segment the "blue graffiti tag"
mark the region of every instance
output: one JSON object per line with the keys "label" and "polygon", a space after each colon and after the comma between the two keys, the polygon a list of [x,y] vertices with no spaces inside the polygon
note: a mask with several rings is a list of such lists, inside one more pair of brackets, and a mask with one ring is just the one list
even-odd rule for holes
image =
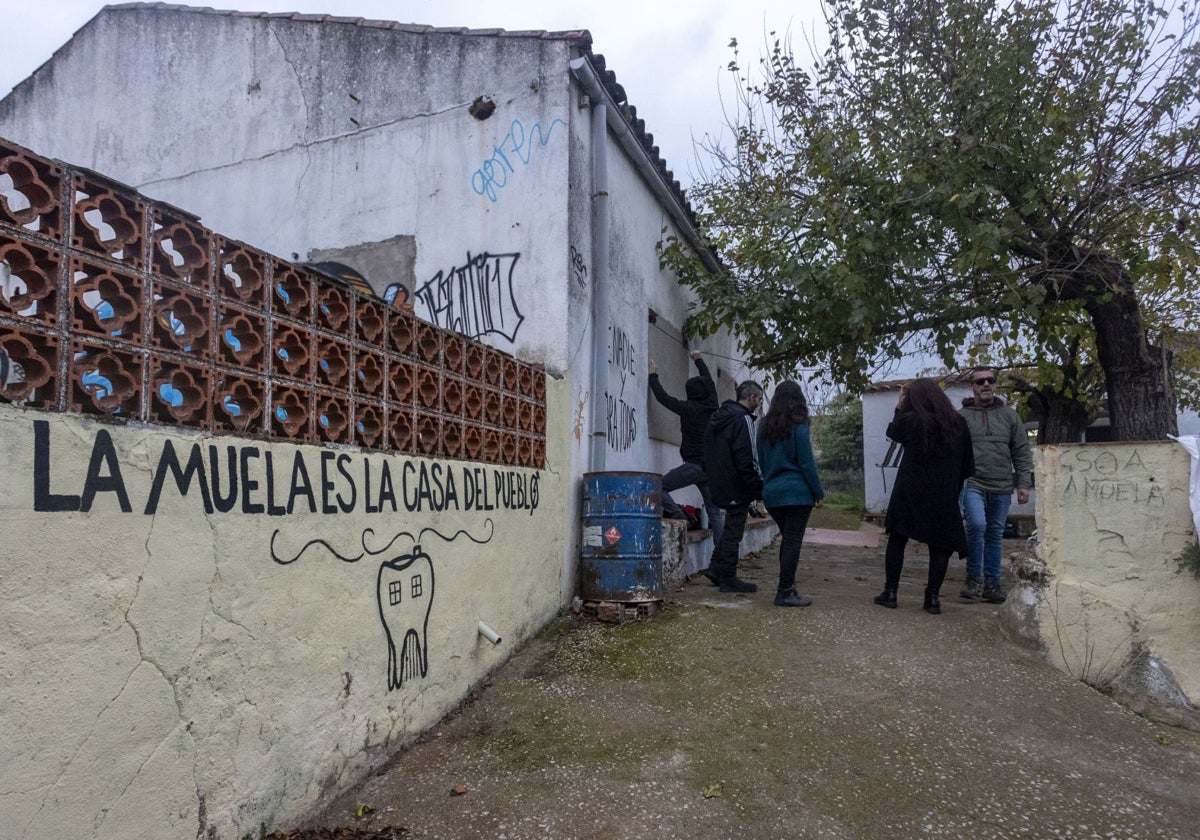
{"label": "blue graffiti tag", "polygon": [[490,202],[497,202],[497,191],[507,186],[509,174],[515,172],[514,162],[509,156],[509,152],[524,166],[529,166],[534,147],[546,147],[557,125],[567,126],[564,120],[556,117],[545,130],[540,123],[535,123],[527,133],[523,124],[518,118],[512,121],[508,133],[502,141],[493,147],[493,155],[472,174],[471,183],[476,194],[487,197]]}

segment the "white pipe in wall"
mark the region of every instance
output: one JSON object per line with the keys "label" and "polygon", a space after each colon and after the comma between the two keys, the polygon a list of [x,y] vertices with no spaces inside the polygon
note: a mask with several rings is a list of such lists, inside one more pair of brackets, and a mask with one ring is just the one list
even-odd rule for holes
{"label": "white pipe in wall", "polygon": [[494,645],[498,645],[502,641],[502,637],[499,635],[486,624],[482,621],[479,621],[477,626],[478,634],[482,636]]}

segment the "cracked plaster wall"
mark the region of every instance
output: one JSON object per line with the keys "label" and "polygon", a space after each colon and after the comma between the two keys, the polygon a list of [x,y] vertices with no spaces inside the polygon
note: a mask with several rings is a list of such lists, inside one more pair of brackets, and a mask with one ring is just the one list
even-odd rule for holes
{"label": "cracked plaster wall", "polygon": [[[318,472],[321,448],[198,436],[169,430],[102,424],[76,416],[46,414],[0,405],[0,451],[4,464],[0,500],[0,738],[0,836],[8,840],[240,837],[261,825],[284,827],[368,772],[439,719],[550,618],[561,603],[568,495],[561,476],[566,457],[565,433],[548,438],[546,470],[512,470],[540,478],[537,509],[467,510],[444,503],[446,509],[373,513],[297,513],[281,516],[205,512],[195,487],[181,497],[168,477],[157,514],[142,513],[154,471],[166,440],[185,453],[193,443],[258,447],[289,466],[296,452]],[[436,588],[428,625],[429,673],[388,691],[388,649],[375,590],[382,554],[344,563],[317,544],[288,566],[271,560],[272,534],[284,560],[317,538],[348,557],[366,539],[380,546],[400,530],[415,534],[428,526],[449,537],[460,530],[489,541],[482,546],[460,536],[450,543],[426,532],[421,542],[435,564]],[[90,511],[35,511],[33,423],[49,423],[50,492],[78,495],[100,430],[111,435],[133,511],[121,512],[114,493],[99,492]],[[391,461],[401,494],[400,465],[434,462],[348,450],[357,463]],[[548,415],[562,418],[569,388],[551,378],[547,384]],[[480,619],[504,635],[498,648],[476,635]],[[458,474],[477,465],[445,460]]]}
{"label": "cracked plaster wall", "polygon": [[[1048,657],[1064,671],[1104,690],[1131,685],[1167,685],[1159,698],[1141,697],[1148,708],[1159,702],[1191,712],[1200,701],[1200,582],[1179,571],[1176,560],[1189,541],[1196,541],[1188,500],[1188,454],[1172,441],[1034,447],[1035,479],[1037,486],[1038,557],[1050,570],[1049,582],[1037,591],[1037,629]],[[1148,680],[1136,675],[1150,666],[1156,679]]]}
{"label": "cracked plaster wall", "polygon": [[[147,195],[196,213],[207,227],[289,260],[302,261],[407,237],[416,245],[392,278],[353,262],[378,285],[404,280],[411,296],[435,276],[466,265],[468,254],[519,254],[513,270],[513,300],[524,319],[517,328],[479,334],[480,340],[561,373],[567,366],[567,215],[569,125],[582,113],[571,102],[570,43],[551,39],[407,32],[352,24],[238,16],[145,7],[103,10],[43,67],[0,102],[0,136],[132,185]],[[493,100],[496,112],[482,121],[469,108],[479,96]],[[414,311],[428,321],[438,318],[418,299]]]}

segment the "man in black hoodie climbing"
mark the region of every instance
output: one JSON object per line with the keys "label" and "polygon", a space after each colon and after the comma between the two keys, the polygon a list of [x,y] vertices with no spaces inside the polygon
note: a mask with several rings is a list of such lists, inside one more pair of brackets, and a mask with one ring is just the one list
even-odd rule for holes
{"label": "man in black hoodie climbing", "polygon": [[657,401],[680,418],[681,443],[679,449],[683,463],[666,473],[662,479],[662,503],[664,516],[684,519],[684,514],[677,503],[671,498],[670,492],[694,484],[701,494],[712,532],[714,549],[719,542],[723,531],[724,511],[713,502],[702,464],[704,431],[712,414],[719,406],[715,383],[699,351],[691,351],[690,355],[699,373],[685,382],[686,400],[680,400],[668,394],[660,383],[655,362],[651,359],[649,363],[649,385]]}
{"label": "man in black hoodie climbing", "polygon": [[703,464],[714,502],[725,510],[726,515],[722,539],[715,549],[707,576],[716,583],[722,592],[753,592],[757,590],[756,584],[742,580],[736,576],[740,545],[751,503],[761,497],[763,483],[757,460],[753,429],[754,415],[763,402],[763,389],[757,383],[746,381],[737,385],[736,400],[725,401],[713,414],[704,433],[703,446]]}

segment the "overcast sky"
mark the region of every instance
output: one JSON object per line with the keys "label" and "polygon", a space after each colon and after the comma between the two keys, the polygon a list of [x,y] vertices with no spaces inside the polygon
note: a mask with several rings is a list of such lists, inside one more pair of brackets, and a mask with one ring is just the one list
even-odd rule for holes
{"label": "overcast sky", "polygon": [[[587,29],[593,34],[593,52],[602,53],[678,179],[686,186],[695,170],[691,138],[720,132],[723,123],[721,87],[728,98],[731,88],[724,69],[733,56],[727,45],[732,37],[738,38],[743,58],[756,58],[763,52],[768,32],[792,30],[798,53],[803,48],[805,37],[821,19],[820,0],[610,0],[585,4],[550,0],[510,0],[504,3],[454,0],[212,0],[212,8],[252,11],[322,13],[440,26],[550,30]],[[0,97],[35,70],[106,4],[100,0],[0,0],[0,18],[5,24],[3,58],[0,62]]]}

